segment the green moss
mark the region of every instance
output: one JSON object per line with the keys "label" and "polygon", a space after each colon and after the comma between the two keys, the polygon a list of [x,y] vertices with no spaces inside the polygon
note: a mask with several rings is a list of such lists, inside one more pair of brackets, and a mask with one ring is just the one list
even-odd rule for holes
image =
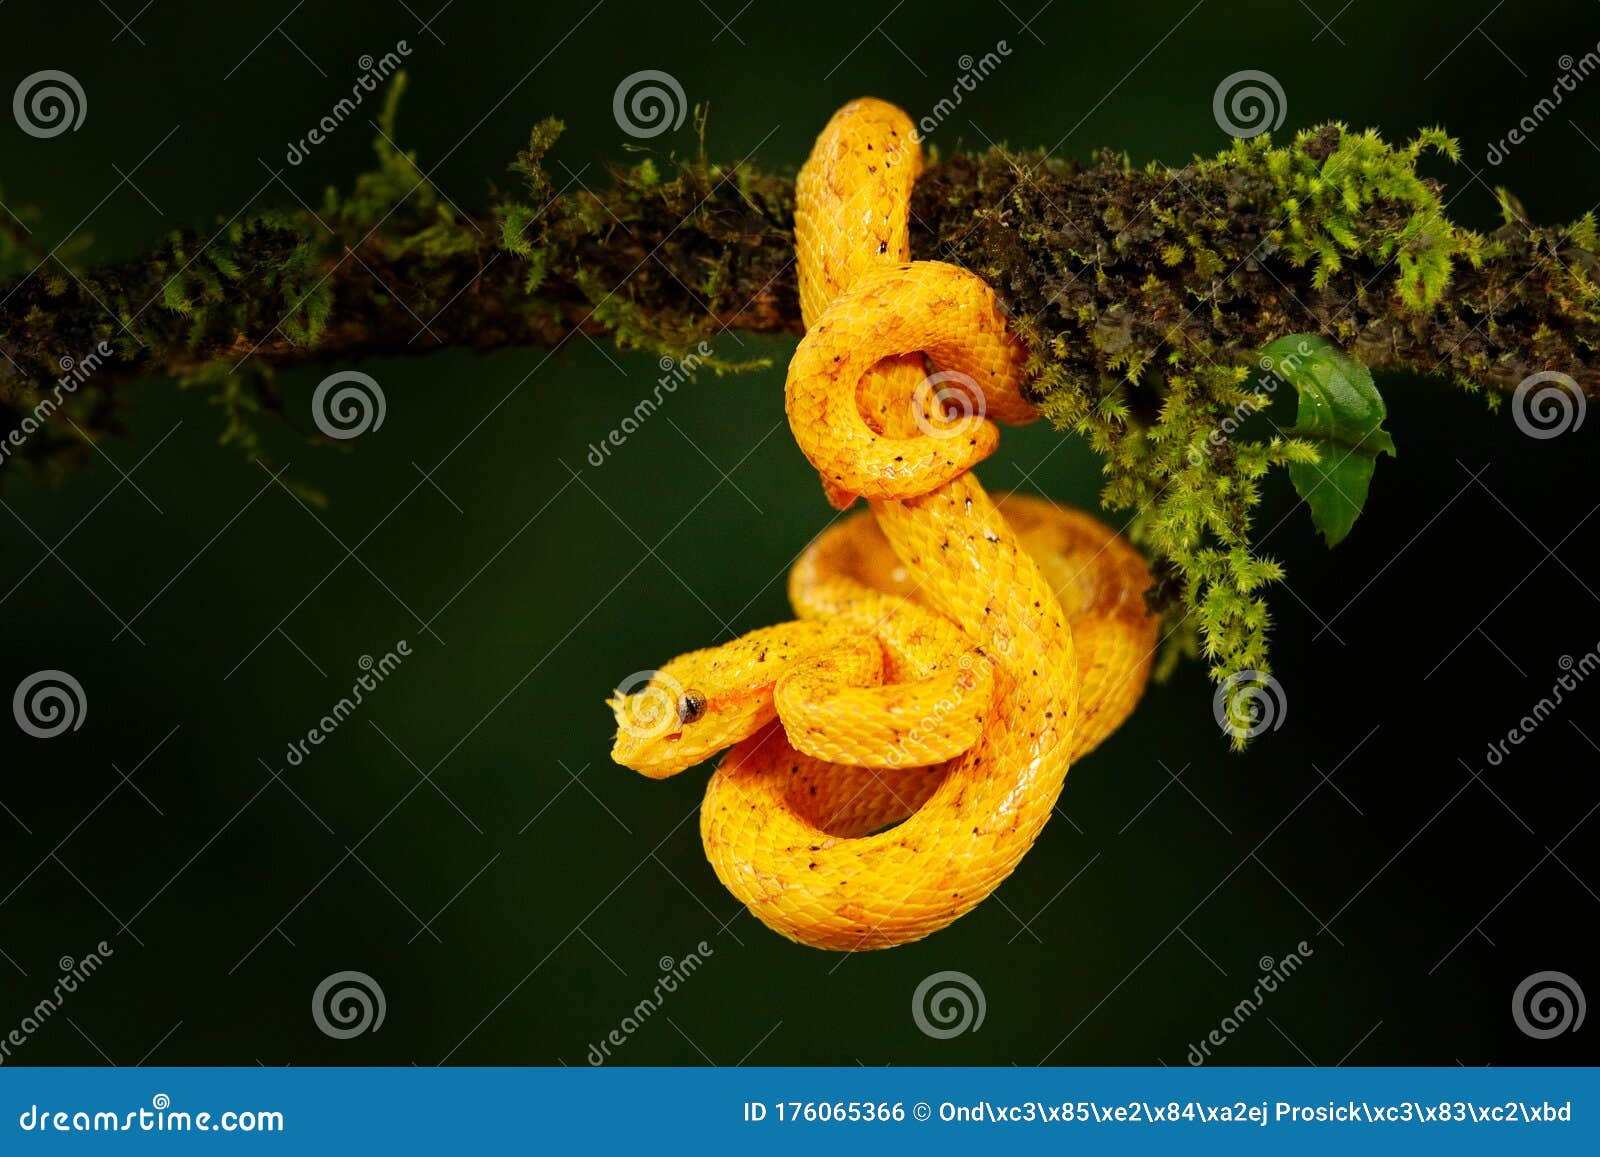
{"label": "green moss", "polygon": [[6,201],[4,188],[0,185],[0,276],[10,276],[26,273],[38,260],[38,248],[32,237],[30,221],[37,225],[38,213],[25,207],[11,205]]}
{"label": "green moss", "polygon": [[1202,656],[1219,682],[1240,671],[1270,671],[1268,593],[1283,567],[1255,547],[1252,519],[1277,468],[1317,462],[1317,447],[1277,429],[1262,412],[1283,383],[1256,369],[1256,352],[1287,333],[1320,332],[1362,362],[1450,374],[1476,390],[1488,379],[1508,387],[1538,368],[1582,366],[1597,341],[1600,301],[1594,285],[1596,222],[1588,215],[1565,230],[1535,230],[1509,195],[1502,198],[1506,226],[1487,237],[1448,220],[1438,183],[1418,171],[1426,158],[1458,159],[1458,145],[1437,128],[1400,147],[1332,123],[1302,132],[1280,145],[1264,134],[1179,169],[1155,165],[1135,172],[1121,155],[1102,155],[1087,169],[1037,154],[991,153],[952,161],[919,184],[914,220],[953,208],[957,224],[922,240],[920,254],[980,268],[1006,301],[1013,323],[1034,351],[1030,392],[1053,425],[1084,437],[1103,460],[1105,506],[1130,513],[1129,532],[1147,552],[1158,580],[1151,603],[1165,615],[1163,673],[1184,653]]}
{"label": "green moss", "polygon": [[[1276,469],[1317,460],[1317,448],[1256,417],[1273,395],[1254,368],[1254,352],[1288,334],[1319,332],[1367,365],[1444,373],[1496,406],[1503,392],[1537,369],[1568,368],[1594,393],[1593,354],[1600,345],[1599,227],[1591,214],[1562,229],[1535,228],[1510,193],[1500,192],[1503,225],[1485,236],[1454,225],[1422,163],[1455,160],[1457,145],[1437,128],[1400,147],[1328,124],[1276,144],[1264,135],[1180,168],[1132,166],[1125,154],[1101,152],[1085,168],[1037,153],[956,155],[930,165],[914,191],[913,256],[961,263],[993,284],[1034,354],[1029,394],[1055,426],[1082,436],[1104,461],[1104,504],[1124,511],[1158,578],[1151,602],[1165,616],[1163,670],[1183,654],[1203,655],[1216,678],[1269,667],[1267,593],[1283,569],[1256,547],[1252,520]],[[0,363],[0,406],[52,379],[55,355],[108,339],[139,373],[184,373],[186,386],[208,390],[224,416],[223,440],[258,455],[257,418],[277,408],[272,366],[308,359],[457,347],[556,346],[578,330],[608,331],[617,345],[725,372],[765,363],[699,357],[730,327],[794,334],[800,317],[793,268],[793,181],[786,175],[707,163],[703,141],[692,159],[645,152],[601,181],[547,165],[563,126],[552,118],[535,126],[482,226],[447,200],[397,141],[396,114],[406,79],[397,73],[386,96],[371,169],[320,202],[252,213],[209,234],[176,233],[143,260],[67,275],[54,265],[14,284],[2,329],[14,362]],[[44,257],[24,227],[0,212],[0,270],[27,273]],[[109,429],[111,409],[98,392],[84,429]]]}

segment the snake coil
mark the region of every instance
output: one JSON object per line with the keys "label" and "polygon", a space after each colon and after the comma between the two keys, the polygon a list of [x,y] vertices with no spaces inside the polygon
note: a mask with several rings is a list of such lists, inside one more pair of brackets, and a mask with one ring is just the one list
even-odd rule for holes
{"label": "snake coil", "polygon": [[909,261],[910,193],[923,161],[912,121],[892,104],[863,98],[836,112],[798,177],[795,232],[805,333],[788,368],[786,402],[792,433],[839,510],[865,497],[869,513],[840,519],[813,542],[791,571],[789,593],[799,618],[671,661],[638,694],[673,694],[679,709],[647,732],[628,725],[631,696],[618,692],[615,760],[654,777],[674,774],[731,745],[708,785],[700,816],[704,849],[720,880],[764,923],[793,940],[838,951],[883,948],[919,939],[959,918],[997,888],[1031,847],[1052,812],[1071,760],[1093,748],[1133,710],[1148,675],[1157,624],[1142,600],[1150,578],[1139,555],[1120,536],[1087,515],[1023,496],[991,498],[970,470],[999,445],[995,420],[1019,424],[1036,416],[1022,394],[1027,352],[1011,332],[994,293],[978,276],[951,264]]}

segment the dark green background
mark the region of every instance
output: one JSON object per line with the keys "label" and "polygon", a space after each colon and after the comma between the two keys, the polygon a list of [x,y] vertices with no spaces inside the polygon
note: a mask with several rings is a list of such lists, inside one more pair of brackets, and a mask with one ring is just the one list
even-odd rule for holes
{"label": "dark green background", "polygon": [[[782,422],[781,373],[790,345],[726,334],[719,353],[773,357],[772,371],[687,386],[599,470],[584,455],[654,384],[655,361],[574,338],[562,349],[363,363],[388,395],[387,423],[339,452],[305,443],[318,368],[283,376],[295,429],[268,423],[273,461],[332,500],[314,517],[234,450],[217,447],[218,413],[165,380],[134,384],[130,433],[55,491],[6,469],[0,527],[4,691],[43,666],[74,672],[90,701],[82,730],[46,743],[0,726],[0,892],[0,1033],[50,991],[56,962],[108,938],[117,955],[13,1063],[584,1063],[585,1052],[651,991],[660,959],[712,946],[704,969],[616,1055],[619,1063],[1177,1063],[1254,985],[1258,961],[1308,940],[1316,955],[1217,1055],[1220,1063],[1556,1063],[1595,1058],[1594,1029],[1539,1043],[1512,1026],[1510,993],[1528,973],[1559,968],[1600,994],[1589,937],[1595,921],[1596,694],[1589,687],[1500,769],[1482,755],[1599,636],[1592,509],[1596,425],[1541,443],[1440,382],[1382,377],[1400,457],[1380,463],[1367,515],[1330,555],[1278,476],[1259,526],[1291,578],[1271,594],[1288,721],[1239,758],[1217,737],[1205,673],[1188,665],[1069,778],[1058,819],[995,898],[926,943],[848,958],[791,946],[746,916],[705,864],[694,820],[703,772],[655,784],[609,764],[606,695],[615,681],[685,650],[786,616],[782,572],[829,512]],[[320,4],[258,3],[151,6],[126,33],[103,8],[13,0],[0,9],[0,94],[41,67],[71,71],[87,89],[90,115],[79,133],[38,142],[0,119],[0,171],[7,203],[40,205],[49,242],[92,231],[95,257],[132,255],[170,229],[223,221],[249,201],[287,202],[266,170],[355,80],[360,55],[413,46],[401,134],[452,200],[478,208],[537,118],[559,113],[570,127],[553,159],[593,186],[630,143],[611,119],[612,89],[633,70],[667,69],[709,110],[710,155],[793,167],[837,104],[873,92],[922,115],[955,83],[959,58],[1007,41],[1013,54],[933,137],[940,149],[1005,140],[1081,157],[1104,144],[1172,164],[1227,144],[1210,111],[1217,82],[1241,68],[1269,70],[1287,90],[1287,130],[1335,117],[1400,138],[1437,121],[1462,137],[1468,168],[1449,173],[1452,215],[1485,228],[1497,223],[1490,185],[1509,183],[1537,221],[1571,220],[1600,197],[1600,79],[1593,79],[1498,170],[1483,154],[1600,35],[1595,4],[1351,3],[1329,31],[1300,3],[1080,4],[996,3],[752,3],[726,33],[702,4],[450,5],[428,34],[402,3]],[[1008,433],[984,480],[1093,507],[1099,463],[1078,441],[1033,428]],[[341,1043],[319,1033],[307,1007],[317,982],[342,968],[372,973],[388,997],[383,1030]],[[360,658],[404,638],[415,654],[303,767],[285,767],[283,748],[345,693]],[[988,996],[982,1030],[937,1042],[915,1028],[909,1002],[919,980],[944,968],[969,972]],[[308,201],[367,164],[370,129],[353,121],[283,179]],[[652,145],[692,152],[690,125]]]}

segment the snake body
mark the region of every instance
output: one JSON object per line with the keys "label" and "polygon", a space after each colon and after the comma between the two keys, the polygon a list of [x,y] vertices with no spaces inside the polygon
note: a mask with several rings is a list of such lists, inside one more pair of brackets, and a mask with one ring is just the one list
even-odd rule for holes
{"label": "snake body", "polygon": [[789,366],[785,396],[792,431],[836,508],[865,497],[869,512],[842,518],[803,553],[791,572],[789,594],[799,618],[669,662],[638,692],[611,700],[620,727],[612,758],[652,776],[671,775],[731,746],[708,786],[700,817],[705,852],[719,878],[760,920],[792,940],[840,951],[910,943],[950,923],[991,893],[1031,847],[1052,812],[1071,760],[1093,748],[1134,709],[1147,677],[1157,627],[1142,598],[1151,578],[1134,548],[1090,516],[1017,495],[995,501],[969,471],[999,444],[994,419],[1021,423],[1035,416],[1022,394],[1026,351],[1009,330],[993,291],[978,277],[952,264],[909,261],[910,190],[922,165],[910,118],[886,102],[865,98],[835,113],[797,179],[796,240],[805,334]]}

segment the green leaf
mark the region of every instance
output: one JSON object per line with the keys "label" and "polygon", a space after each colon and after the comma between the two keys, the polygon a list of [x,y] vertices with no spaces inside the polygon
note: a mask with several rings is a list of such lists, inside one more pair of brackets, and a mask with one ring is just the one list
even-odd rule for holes
{"label": "green leaf", "polygon": [[1313,522],[1331,548],[1346,537],[1364,506],[1379,453],[1397,454],[1389,433],[1382,428],[1387,409],[1369,371],[1319,334],[1297,334],[1278,339],[1263,349],[1263,366],[1294,386],[1299,396],[1296,425],[1286,433],[1310,441],[1320,453],[1319,462],[1291,462],[1288,471],[1297,493],[1308,503]]}

